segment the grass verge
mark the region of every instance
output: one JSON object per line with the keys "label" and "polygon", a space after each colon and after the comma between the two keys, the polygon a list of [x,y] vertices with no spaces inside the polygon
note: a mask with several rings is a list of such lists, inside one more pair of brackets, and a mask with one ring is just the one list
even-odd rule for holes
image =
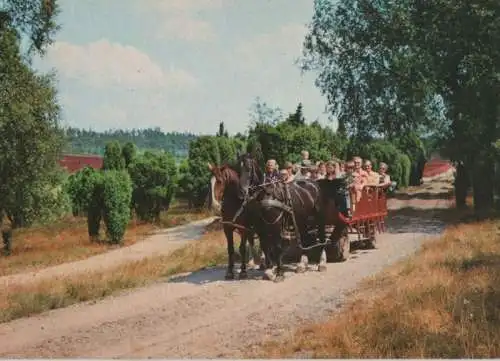
{"label": "grass verge", "polygon": [[[2,256],[0,251],[0,276],[36,270],[69,262],[85,259],[108,251],[112,246],[105,243],[90,242],[87,231],[86,217],[68,217],[49,225],[36,226],[24,229],[15,230],[13,237],[13,243],[12,254],[7,257]],[[210,216],[205,212],[195,212],[188,210],[183,204],[176,204],[166,213],[162,214],[159,224],[154,225],[132,219],[125,234],[124,245],[129,246],[143,239],[154,230],[158,228],[168,228],[180,225]]]}
{"label": "grass verge", "polygon": [[294,357],[317,358],[489,358],[500,356],[500,221],[486,221],[478,223],[466,224],[450,227],[440,239],[425,244],[422,250],[413,257],[366,281],[365,286],[341,312],[336,314],[327,322],[302,328],[283,340],[264,344],[250,357],[273,358],[289,358]]}
{"label": "grass verge", "polygon": [[226,262],[226,244],[224,236],[219,232],[211,232],[205,235],[200,240],[194,241],[168,255],[154,257],[119,266],[109,270],[58,279],[47,280],[21,286],[11,285],[0,293],[0,322],[5,322],[86,301],[96,300],[123,290],[143,286],[178,273],[192,271]]}

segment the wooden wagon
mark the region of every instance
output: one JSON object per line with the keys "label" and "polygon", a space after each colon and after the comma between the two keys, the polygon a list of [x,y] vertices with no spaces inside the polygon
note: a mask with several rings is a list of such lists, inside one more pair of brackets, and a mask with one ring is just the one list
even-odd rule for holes
{"label": "wooden wagon", "polygon": [[[349,258],[351,243],[350,235],[356,235],[356,241],[362,243],[369,248],[375,248],[376,244],[377,234],[385,232],[385,219],[388,213],[387,202],[386,189],[376,186],[365,186],[360,201],[355,204],[354,209],[351,208],[351,218],[345,215],[336,208],[330,209],[332,214],[327,215],[327,222],[326,231],[327,235],[330,240],[326,248],[328,260],[339,261],[344,261]],[[335,227],[339,227],[343,231],[334,233]]]}

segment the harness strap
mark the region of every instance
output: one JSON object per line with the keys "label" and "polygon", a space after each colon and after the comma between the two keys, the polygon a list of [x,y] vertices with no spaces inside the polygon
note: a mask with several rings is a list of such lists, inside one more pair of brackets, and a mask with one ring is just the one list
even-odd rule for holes
{"label": "harness strap", "polygon": [[261,201],[261,204],[265,207],[279,208],[289,213],[293,213],[293,208],[287,205],[280,201],[273,199],[265,199]]}
{"label": "harness strap", "polygon": [[300,248],[302,248],[302,244],[300,234],[297,223],[294,211],[293,210],[292,200],[291,198],[290,189],[288,183],[284,183],[287,201],[290,203],[291,215],[291,216],[295,231],[297,240],[297,242]]}

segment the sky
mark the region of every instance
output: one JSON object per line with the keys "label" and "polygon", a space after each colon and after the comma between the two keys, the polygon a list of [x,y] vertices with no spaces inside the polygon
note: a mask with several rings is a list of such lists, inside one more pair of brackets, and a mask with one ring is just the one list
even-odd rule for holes
{"label": "sky", "polygon": [[295,61],[301,54],[302,44],[313,9],[313,0],[61,0],[61,13],[58,20],[62,27],[45,57],[36,60],[35,65],[40,71],[56,70],[58,75],[59,100],[63,108],[63,125],[97,130],[159,127],[164,131],[185,131],[197,134],[212,134],[217,131],[219,122],[223,120],[230,134],[246,131],[249,124],[249,110],[257,96],[273,107],[280,107],[286,113],[293,112],[299,101],[303,103],[305,117],[309,121],[319,120],[323,124],[332,124],[324,112],[326,101],[314,84],[315,73],[302,74]]}

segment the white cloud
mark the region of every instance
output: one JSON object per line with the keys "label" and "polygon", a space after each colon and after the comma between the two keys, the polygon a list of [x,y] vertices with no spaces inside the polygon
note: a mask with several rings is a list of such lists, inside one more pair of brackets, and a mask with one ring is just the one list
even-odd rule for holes
{"label": "white cloud", "polygon": [[301,54],[302,45],[307,29],[305,25],[297,24],[291,24],[280,27],[279,30],[273,33],[261,34],[244,43],[240,44],[235,50],[235,56],[239,59],[238,63],[244,70],[252,70],[260,68],[265,70],[269,65],[269,58],[273,58],[273,63],[280,65],[284,63],[292,64]]}
{"label": "white cloud", "polygon": [[165,20],[158,32],[158,38],[163,39],[170,39],[175,38],[191,42],[198,41],[210,41],[214,40],[216,36],[213,27],[209,22],[184,15],[178,16]]}
{"label": "white cloud", "polygon": [[158,32],[157,36],[161,39],[179,39],[191,42],[203,42],[215,40],[216,36],[213,26],[208,22],[199,18],[201,12],[214,10],[231,5],[234,0],[157,0],[147,2],[148,7],[158,13],[164,16],[163,23]]}
{"label": "white cloud", "polygon": [[195,86],[198,81],[192,75],[183,70],[171,68],[167,71],[157,64],[146,54],[134,47],[117,43],[112,43],[105,39],[82,46],[72,44],[65,42],[57,42],[49,49],[46,60],[57,69],[59,73],[69,78],[76,79],[96,87],[113,86],[127,87],[131,89],[174,87],[189,88]]}
{"label": "white cloud", "polygon": [[231,4],[235,0],[157,0],[153,1],[149,1],[148,5],[152,6],[159,10],[166,12],[195,11],[220,8]]}

